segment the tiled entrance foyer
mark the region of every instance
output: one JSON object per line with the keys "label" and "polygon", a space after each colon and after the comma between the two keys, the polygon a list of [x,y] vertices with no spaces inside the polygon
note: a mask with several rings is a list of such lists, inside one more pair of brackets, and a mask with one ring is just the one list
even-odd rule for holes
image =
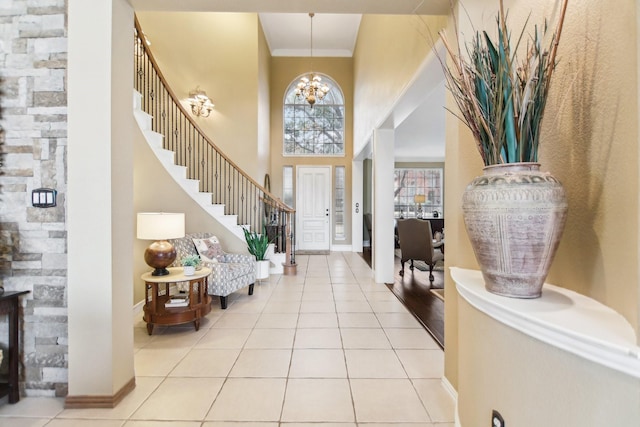
{"label": "tiled entrance foyer", "polygon": [[382,426],[453,427],[454,402],[440,383],[443,372],[443,352],[385,285],[373,283],[370,268],[356,253],[333,253],[327,256],[298,256],[298,276],[272,276],[256,286],[254,295],[234,294],[227,310],[221,311],[216,303],[197,333],[191,325],[155,328],[153,336],[148,336],[143,320],[135,322],[135,355],[136,387],[115,409],[63,410],[63,399],[45,398],[24,398],[16,405],[0,406],[0,426],[23,427],[49,426],[150,427],[278,426],[295,427],[306,425],[329,427]]}

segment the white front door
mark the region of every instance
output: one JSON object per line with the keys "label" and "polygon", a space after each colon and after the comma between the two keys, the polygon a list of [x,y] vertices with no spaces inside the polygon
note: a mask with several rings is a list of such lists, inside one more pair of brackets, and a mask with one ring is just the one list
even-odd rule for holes
{"label": "white front door", "polygon": [[297,169],[296,190],[297,246],[299,250],[330,250],[331,178],[331,166],[299,166]]}

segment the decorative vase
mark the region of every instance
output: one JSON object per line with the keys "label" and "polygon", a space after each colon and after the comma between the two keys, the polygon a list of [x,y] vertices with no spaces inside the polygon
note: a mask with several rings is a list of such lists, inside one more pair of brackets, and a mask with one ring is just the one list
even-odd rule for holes
{"label": "decorative vase", "polygon": [[183,269],[183,274],[186,276],[191,276],[195,274],[195,266],[184,266]]}
{"label": "decorative vase", "polygon": [[511,163],[484,167],[484,174],[476,178],[467,186],[463,196],[463,216],[468,234],[488,291],[503,296],[518,298],[535,298],[539,297],[563,231],[567,212],[567,203],[564,190],[560,182],[549,173],[540,172],[540,163]]}
{"label": "decorative vase", "polygon": [[264,279],[269,277],[269,273],[270,261],[268,260],[258,260],[260,261],[256,261],[256,278],[260,280]]}

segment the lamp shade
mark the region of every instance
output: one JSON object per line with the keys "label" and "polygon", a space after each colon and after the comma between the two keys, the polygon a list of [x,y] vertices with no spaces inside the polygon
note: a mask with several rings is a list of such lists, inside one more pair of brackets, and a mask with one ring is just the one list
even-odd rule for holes
{"label": "lamp shade", "polygon": [[414,203],[418,204],[425,203],[425,201],[426,199],[424,194],[418,194],[414,196]]}
{"label": "lamp shade", "polygon": [[185,213],[137,213],[137,238],[144,240],[162,240],[180,238],[185,236]]}

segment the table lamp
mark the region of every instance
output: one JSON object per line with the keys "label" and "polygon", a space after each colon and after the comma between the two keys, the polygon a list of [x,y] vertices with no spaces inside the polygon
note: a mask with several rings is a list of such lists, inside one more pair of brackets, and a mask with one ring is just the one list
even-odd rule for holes
{"label": "table lamp", "polygon": [[161,276],[170,274],[166,267],[173,263],[176,257],[176,251],[173,245],[167,241],[167,239],[180,238],[185,236],[185,217],[184,213],[137,213],[137,238],[144,240],[156,240],[146,250],[144,256],[145,262],[154,269],[152,276]]}
{"label": "table lamp", "polygon": [[414,201],[418,206],[416,213],[416,217],[418,218],[422,218],[423,217],[423,213],[421,205],[423,203],[427,200],[424,194],[416,194],[414,197]]}

